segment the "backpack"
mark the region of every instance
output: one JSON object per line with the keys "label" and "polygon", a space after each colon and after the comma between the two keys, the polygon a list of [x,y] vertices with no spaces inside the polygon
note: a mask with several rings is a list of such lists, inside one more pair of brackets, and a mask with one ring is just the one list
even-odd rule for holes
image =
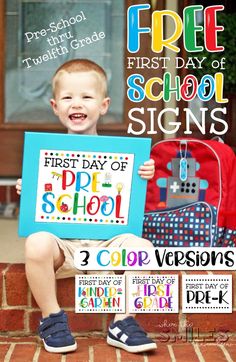
{"label": "backpack", "polygon": [[153,242],[154,246],[176,246],[180,247],[203,246],[236,246],[236,158],[232,149],[223,143],[215,140],[188,139],[169,139],[158,142],[152,147],[151,157],[155,162],[155,176],[148,182],[143,230],[143,236]]}

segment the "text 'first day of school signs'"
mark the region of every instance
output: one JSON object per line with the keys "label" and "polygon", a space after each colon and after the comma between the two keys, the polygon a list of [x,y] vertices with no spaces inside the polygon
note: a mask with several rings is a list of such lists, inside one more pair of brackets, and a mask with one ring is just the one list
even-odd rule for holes
{"label": "text 'first day of school signs'", "polygon": [[22,183],[22,189],[20,209],[19,236],[27,236],[34,232],[41,231],[48,231],[65,238],[106,239],[122,233],[132,232],[138,235],[142,235],[142,229],[145,197],[146,193],[146,182],[138,174],[139,166],[149,159],[151,139],[143,138],[95,136],[52,134],[48,133],[26,132],[25,136]]}

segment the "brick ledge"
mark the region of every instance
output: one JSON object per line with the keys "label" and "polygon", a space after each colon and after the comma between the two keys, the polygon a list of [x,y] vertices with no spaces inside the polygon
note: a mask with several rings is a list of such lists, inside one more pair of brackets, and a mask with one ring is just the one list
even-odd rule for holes
{"label": "brick ledge", "polygon": [[[0,336],[28,336],[36,334],[41,313],[29,289],[25,275],[24,264],[13,264],[1,263],[0,268]],[[222,332],[228,336],[233,333],[236,333],[236,291],[234,290],[233,304],[234,308],[232,314],[183,314],[181,310],[181,302],[179,314],[141,314],[136,317],[145,330],[150,333],[152,337],[157,337],[162,333],[164,338],[168,335],[176,335],[180,336],[189,333],[208,336],[212,331],[218,335]],[[105,336],[109,323],[113,316],[110,314],[76,314],[76,318],[74,311],[74,277],[57,281],[57,287],[58,299],[60,306],[68,312],[70,327],[73,333],[78,336]],[[213,274],[232,274],[235,286],[236,272],[230,272],[213,272]],[[201,274],[206,274],[206,272],[197,272]],[[183,273],[179,272],[180,278]],[[166,273],[162,270],[161,274]]]}

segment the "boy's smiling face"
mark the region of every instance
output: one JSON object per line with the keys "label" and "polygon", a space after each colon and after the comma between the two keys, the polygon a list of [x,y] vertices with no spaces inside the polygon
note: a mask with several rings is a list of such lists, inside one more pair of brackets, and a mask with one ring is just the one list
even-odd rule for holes
{"label": "boy's smiling face", "polygon": [[58,116],[61,122],[67,129],[68,133],[77,134],[97,134],[97,124],[99,117],[107,112],[110,103],[110,99],[104,95],[103,84],[98,74],[93,71],[87,72],[75,72],[71,73],[63,72],[59,77],[55,89],[55,98],[50,101],[53,109],[56,116]]}

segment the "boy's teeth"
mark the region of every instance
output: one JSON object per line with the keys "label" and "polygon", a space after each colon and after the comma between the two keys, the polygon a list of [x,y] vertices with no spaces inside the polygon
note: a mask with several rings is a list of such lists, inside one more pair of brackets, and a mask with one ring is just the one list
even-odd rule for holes
{"label": "boy's teeth", "polygon": [[70,119],[75,120],[73,119],[78,119],[76,120],[80,119],[84,119],[87,117],[85,116],[87,115],[83,114],[79,113],[81,114],[74,114],[70,115]]}

